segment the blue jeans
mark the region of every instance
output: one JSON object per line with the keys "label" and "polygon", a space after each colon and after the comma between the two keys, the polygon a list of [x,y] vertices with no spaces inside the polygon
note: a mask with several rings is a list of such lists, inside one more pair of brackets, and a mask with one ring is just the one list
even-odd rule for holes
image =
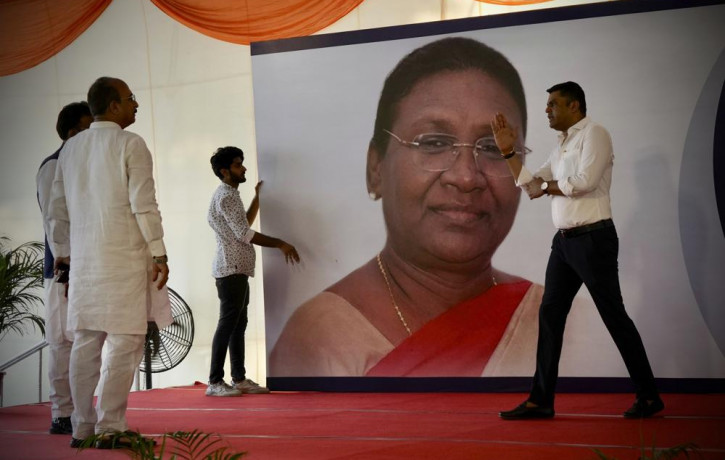
{"label": "blue jeans", "polygon": [[213,338],[209,383],[220,383],[224,378],[224,365],[228,347],[230,359],[232,379],[237,382],[246,379],[246,373],[244,365],[245,353],[245,333],[248,322],[247,308],[249,301],[249,291],[248,276],[236,274],[216,279],[216,284],[220,305],[220,313],[216,331]]}

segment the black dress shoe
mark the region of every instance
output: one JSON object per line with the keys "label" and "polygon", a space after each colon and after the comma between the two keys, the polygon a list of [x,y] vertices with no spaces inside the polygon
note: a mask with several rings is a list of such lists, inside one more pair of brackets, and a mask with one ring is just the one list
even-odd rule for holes
{"label": "black dress shoe", "polygon": [[527,407],[527,402],[524,402],[512,410],[499,412],[499,416],[503,419],[508,420],[541,419],[553,418],[555,414],[553,408],[549,408],[537,406],[533,407]]}
{"label": "black dress shoe", "polygon": [[637,398],[632,406],[623,414],[625,418],[643,418],[650,417],[664,409],[664,402],[659,398],[649,401],[642,398]]}
{"label": "black dress shoe", "polygon": [[50,434],[72,434],[72,426],[71,422],[70,417],[60,417],[58,418],[53,418],[51,424],[49,431]]}

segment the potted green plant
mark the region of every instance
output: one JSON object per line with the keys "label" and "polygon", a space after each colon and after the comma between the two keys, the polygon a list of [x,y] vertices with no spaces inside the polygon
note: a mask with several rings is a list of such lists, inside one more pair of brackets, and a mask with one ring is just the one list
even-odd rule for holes
{"label": "potted green plant", "polygon": [[31,325],[43,334],[45,333],[45,325],[43,317],[35,314],[35,307],[42,302],[41,294],[43,285],[43,244],[39,242],[27,242],[13,249],[9,247],[9,238],[0,236],[0,341],[10,330],[23,336],[27,331],[27,326]]}
{"label": "potted green plant", "polygon": [[[34,329],[38,329],[44,336],[45,330],[45,325],[43,317],[35,314],[35,307],[43,302],[39,294],[43,286],[43,244],[39,242],[27,242],[13,249],[9,245],[10,239],[6,237],[0,237],[0,342],[11,331],[24,335],[27,331],[27,326],[32,325]],[[4,372],[0,372],[0,393],[2,390],[2,383]]]}

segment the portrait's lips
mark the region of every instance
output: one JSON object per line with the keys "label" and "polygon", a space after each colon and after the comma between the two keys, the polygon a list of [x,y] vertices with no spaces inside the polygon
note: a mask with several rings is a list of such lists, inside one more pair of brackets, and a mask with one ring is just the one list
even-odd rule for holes
{"label": "portrait's lips", "polygon": [[443,205],[429,208],[435,213],[445,218],[455,224],[462,225],[472,224],[482,219],[488,213],[471,205]]}

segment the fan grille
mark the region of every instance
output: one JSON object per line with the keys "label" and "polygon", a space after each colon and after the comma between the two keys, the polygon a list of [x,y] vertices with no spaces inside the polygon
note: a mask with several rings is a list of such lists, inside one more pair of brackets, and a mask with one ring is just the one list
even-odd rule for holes
{"label": "fan grille", "polygon": [[150,351],[151,344],[149,340],[145,344],[144,356],[139,369],[143,372],[147,372],[147,358],[151,373],[163,372],[173,368],[183,361],[192,346],[194,334],[194,322],[191,310],[184,300],[173,289],[168,288],[173,320],[172,324],[160,330],[160,341],[159,352],[151,356]]}

